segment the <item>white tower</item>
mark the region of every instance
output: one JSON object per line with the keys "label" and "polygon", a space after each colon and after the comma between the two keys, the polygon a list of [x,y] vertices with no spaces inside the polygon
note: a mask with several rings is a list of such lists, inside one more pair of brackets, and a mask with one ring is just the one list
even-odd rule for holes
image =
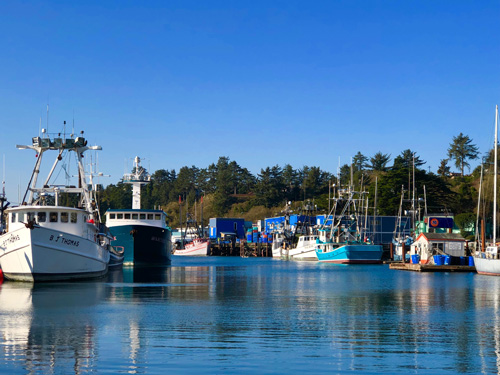
{"label": "white tower", "polygon": [[129,174],[125,174],[123,178],[124,183],[132,184],[133,189],[132,192],[132,209],[141,209],[141,186],[150,182],[150,176],[140,165],[140,158],[136,156],[134,159],[134,166],[133,173]]}

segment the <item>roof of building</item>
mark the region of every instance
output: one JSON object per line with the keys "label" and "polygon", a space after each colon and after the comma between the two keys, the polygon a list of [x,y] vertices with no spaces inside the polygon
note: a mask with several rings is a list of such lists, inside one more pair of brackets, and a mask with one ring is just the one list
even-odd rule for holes
{"label": "roof of building", "polygon": [[419,238],[423,236],[428,240],[430,241],[434,240],[451,241],[465,241],[465,240],[460,234],[456,233],[422,233],[417,237]]}

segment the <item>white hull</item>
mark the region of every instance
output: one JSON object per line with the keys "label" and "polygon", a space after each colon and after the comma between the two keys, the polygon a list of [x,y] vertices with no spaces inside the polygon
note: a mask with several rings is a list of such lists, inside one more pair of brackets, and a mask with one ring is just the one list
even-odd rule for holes
{"label": "white hull", "polygon": [[494,275],[499,276],[500,274],[500,259],[485,258],[478,256],[480,257],[474,257],[474,262],[477,273],[487,275]]}
{"label": "white hull", "polygon": [[21,228],[0,236],[0,265],[5,277],[12,280],[31,281],[67,280],[102,276],[107,273],[109,258],[109,251],[94,241],[75,235],[52,229],[39,227],[33,229]]}
{"label": "white hull", "polygon": [[193,242],[186,244],[184,249],[179,249],[175,250],[174,255],[187,256],[208,256],[210,252],[210,241],[198,241],[194,240]]}
{"label": "white hull", "polygon": [[299,237],[298,242],[296,247],[294,248],[282,251],[284,257],[288,259],[293,260],[306,261],[304,260],[317,261],[318,260],[316,252],[317,242],[318,236],[314,235],[304,235]]}

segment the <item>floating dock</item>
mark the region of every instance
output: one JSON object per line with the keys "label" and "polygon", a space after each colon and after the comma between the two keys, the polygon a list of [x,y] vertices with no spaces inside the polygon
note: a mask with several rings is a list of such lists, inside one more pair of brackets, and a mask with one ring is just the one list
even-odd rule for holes
{"label": "floating dock", "polygon": [[418,272],[476,272],[475,266],[463,265],[433,265],[423,264],[417,263],[419,264],[396,262],[392,262],[389,266],[390,269],[411,271]]}

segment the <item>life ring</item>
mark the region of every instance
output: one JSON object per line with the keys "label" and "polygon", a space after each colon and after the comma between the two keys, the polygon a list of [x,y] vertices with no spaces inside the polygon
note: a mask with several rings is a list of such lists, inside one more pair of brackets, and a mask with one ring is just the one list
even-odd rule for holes
{"label": "life ring", "polygon": [[436,218],[432,218],[430,221],[430,226],[433,227],[437,227],[439,224],[439,220]]}

